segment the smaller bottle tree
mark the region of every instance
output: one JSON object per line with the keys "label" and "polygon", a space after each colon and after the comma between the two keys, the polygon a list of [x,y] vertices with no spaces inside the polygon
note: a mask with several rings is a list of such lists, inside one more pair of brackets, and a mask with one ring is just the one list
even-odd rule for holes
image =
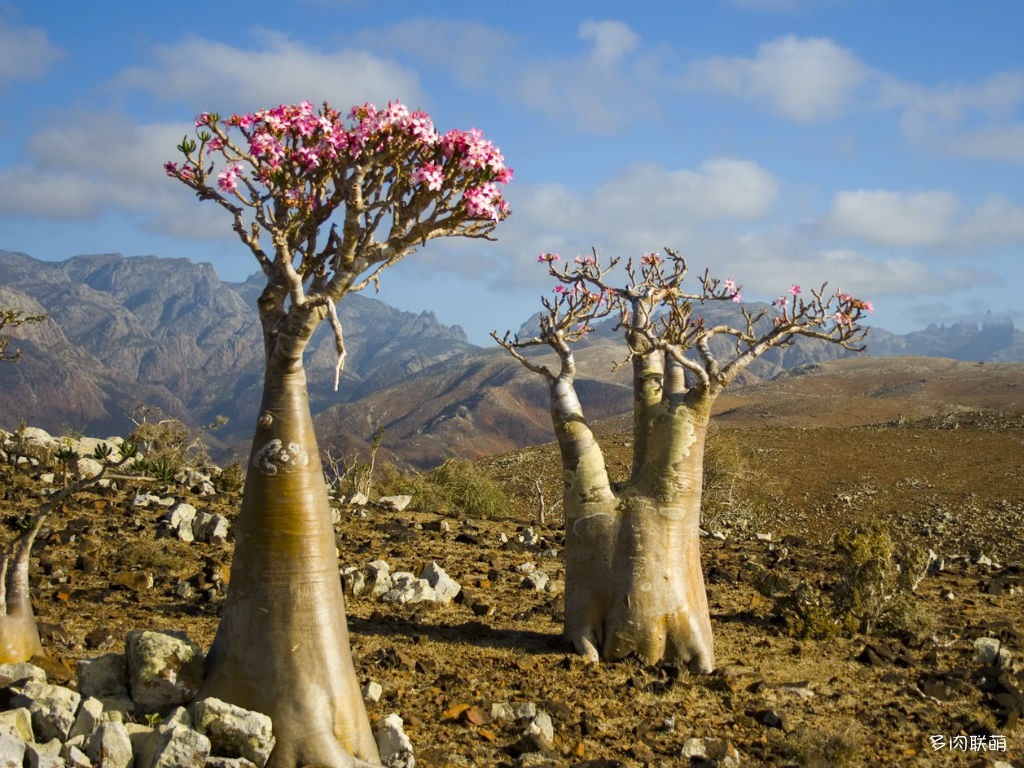
{"label": "smaller bottle tree", "polygon": [[[625,280],[613,283],[619,260],[601,261],[596,251],[565,266],[557,254],[545,253],[538,258],[557,282],[553,297],[543,297],[539,331],[535,336],[491,335],[519,362],[548,381],[552,418],[562,460],[566,535],[565,634],[580,654],[593,661],[618,659],[634,654],[651,663],[662,660],[688,665],[692,671],[708,672],[714,668],[713,638],[700,558],[699,530],[705,438],[714,400],[752,362],[772,348],[786,346],[799,336],[817,339],[857,351],[867,331],[859,322],[872,308],[871,303],[825,287],[805,293],[798,284],[768,306],[753,310],[742,304],[741,287],[732,280],[714,278],[707,270],[686,290],[687,261],[668,248],[665,256],[649,253],[624,265]],[[615,315],[634,374],[633,463],[627,483],[611,485],[602,451],[586,421],[575,388],[574,344],[593,330],[596,319]],[[700,312],[702,304],[736,303],[738,323],[709,323]],[[555,351],[554,361],[528,353],[537,346]]]}
{"label": "smaller bottle tree", "polygon": [[[45,451],[55,470],[59,469],[62,476],[62,486],[54,490],[48,499],[35,514],[23,519],[21,533],[0,552],[0,663],[17,663],[26,661],[35,656],[45,655],[31,601],[31,591],[29,568],[33,546],[49,515],[55,510],[59,512],[64,504],[80,492],[99,485],[103,480],[125,476],[113,474],[133,465],[137,461],[138,450],[134,443],[122,440],[116,447],[109,443],[102,443],[95,448],[91,458],[100,464],[99,471],[82,476],[78,468],[79,455],[71,446],[62,446],[52,453]],[[19,448],[15,447],[10,453],[16,454]]]}

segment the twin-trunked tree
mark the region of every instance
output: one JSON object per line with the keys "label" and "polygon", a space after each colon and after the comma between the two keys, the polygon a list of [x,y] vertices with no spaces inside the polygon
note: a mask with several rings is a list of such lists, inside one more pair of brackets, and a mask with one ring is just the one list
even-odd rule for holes
{"label": "twin-trunked tree", "polygon": [[302,103],[227,118],[205,113],[197,119],[195,139],[187,137],[179,147],[185,162],[165,164],[166,172],[229,212],[234,230],[256,259],[267,281],[258,303],[266,355],[264,386],[237,528],[231,582],[217,634],[208,656],[202,696],[213,696],[272,716],[277,742],[269,764],[275,768],[315,765],[334,768],[380,762],[352,664],[331,516],[308,401],[302,353],[315,329],[326,320],[334,331],[340,374],[346,352],[335,304],[346,294],[376,283],[381,272],[432,238],[450,236],[486,238],[508,211],[499,187],[512,178],[499,151],[476,130],[438,133],[428,116],[393,103],[381,111],[369,104],[354,108],[347,118],[332,108]]}
{"label": "twin-trunked tree", "polygon": [[[699,531],[704,444],[713,402],[726,386],[765,351],[788,344],[797,336],[811,337],[854,349],[867,332],[857,323],[872,305],[841,292],[827,294],[824,287],[805,296],[796,284],[770,307],[754,313],[740,304],[736,324],[709,324],[698,311],[707,302],[740,302],[740,288],[731,280],[719,281],[705,272],[691,293],[683,288],[688,265],[677,253],[667,249],[667,258],[649,253],[625,266],[624,287],[609,284],[617,259],[602,265],[597,255],[577,258],[573,267],[559,267],[556,253],[539,256],[557,282],[554,299],[544,298],[539,333],[531,338],[491,335],[521,363],[548,380],[552,417],[563,464],[566,537],[565,636],[591,661],[620,659],[633,653],[649,662],[664,661],[687,664],[692,671],[708,672],[714,668],[713,638],[700,559]],[[594,319],[617,313],[632,365],[634,397],[633,464],[627,483],[611,484],[602,452],[585,420],[574,386],[575,366],[572,345],[593,329]],[[556,354],[554,365],[526,353],[529,348],[547,346]]]}

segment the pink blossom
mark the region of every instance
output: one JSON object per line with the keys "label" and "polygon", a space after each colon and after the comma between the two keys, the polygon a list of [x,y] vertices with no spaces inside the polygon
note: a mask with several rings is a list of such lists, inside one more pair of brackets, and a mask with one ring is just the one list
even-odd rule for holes
{"label": "pink blossom", "polygon": [[200,127],[205,126],[210,124],[211,116],[210,112],[202,112],[196,117],[195,123],[196,127]]}
{"label": "pink blossom", "polygon": [[731,301],[735,303],[739,303],[742,301],[742,297],[741,293],[737,292],[737,293],[732,294]]}
{"label": "pink blossom", "polygon": [[801,286],[798,284],[792,284],[789,289],[789,291],[794,297],[799,295],[801,292]]}
{"label": "pink blossom", "polygon": [[237,178],[242,169],[239,164],[235,163],[228,166],[218,174],[218,185],[221,190],[226,193],[234,193],[237,189],[238,185]]}
{"label": "pink blossom", "polygon": [[496,185],[492,183],[484,183],[482,186],[467,188],[463,194],[464,205],[469,216],[475,218],[485,218],[498,220],[501,209],[495,203],[501,197]]}
{"label": "pink blossom", "polygon": [[735,282],[731,279],[727,279],[723,281],[723,286],[725,291],[730,293],[735,294],[737,290],[737,286]]}
{"label": "pink blossom", "polygon": [[432,163],[425,163],[413,171],[412,180],[414,184],[425,183],[429,190],[437,191],[441,189],[443,182],[443,171],[440,166]]}
{"label": "pink blossom", "polygon": [[869,314],[874,311],[874,307],[872,302],[866,300],[862,302],[864,311]]}
{"label": "pink blossom", "polygon": [[543,253],[539,255],[537,261],[540,262],[548,262],[559,261],[562,259],[558,253],[549,253]]}
{"label": "pink blossom", "polygon": [[788,304],[788,300],[785,296],[781,296],[776,299],[773,302],[774,305],[780,308],[785,308]]}

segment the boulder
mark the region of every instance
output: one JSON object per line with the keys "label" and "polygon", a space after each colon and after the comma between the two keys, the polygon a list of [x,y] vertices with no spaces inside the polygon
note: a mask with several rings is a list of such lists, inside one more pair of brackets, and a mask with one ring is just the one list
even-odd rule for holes
{"label": "boulder", "polygon": [[48,741],[55,738],[65,742],[74,723],[81,698],[79,693],[66,687],[30,680],[19,687],[11,703],[15,708],[24,707],[31,712],[33,731],[37,740]]}
{"label": "boulder", "polygon": [[461,592],[461,586],[449,576],[441,566],[434,561],[430,561],[420,574],[420,578],[425,580],[433,588],[438,602],[449,603]]}
{"label": "boulder", "polygon": [[97,768],[129,768],[133,763],[133,753],[131,740],[128,731],[123,723],[116,721],[104,721],[96,730],[86,743],[85,753]]}
{"label": "boulder", "polygon": [[126,643],[129,690],[139,712],[156,712],[189,702],[194,698],[202,683],[204,668],[204,655],[202,649],[184,634],[177,632],[161,632],[132,630],[128,633]]}
{"label": "boulder", "polygon": [[378,746],[382,764],[388,768],[415,768],[415,759],[411,742],[404,730],[404,724],[402,719],[397,713],[391,713],[380,719],[373,733]]}
{"label": "boulder", "polygon": [[193,702],[191,712],[196,729],[210,739],[212,753],[229,757],[242,757],[260,766],[266,765],[275,743],[270,718],[263,714],[250,711],[214,698],[208,698]]}

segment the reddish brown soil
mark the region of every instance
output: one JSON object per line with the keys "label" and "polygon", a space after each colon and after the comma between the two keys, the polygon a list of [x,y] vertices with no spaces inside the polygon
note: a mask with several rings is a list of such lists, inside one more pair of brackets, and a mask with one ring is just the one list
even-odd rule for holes
{"label": "reddish brown soil", "polygon": [[[727,539],[705,538],[703,547],[719,666],[714,675],[696,676],[632,661],[594,666],[582,663],[560,639],[561,596],[523,589],[517,566],[530,560],[558,581],[563,577],[559,558],[501,546],[499,538],[530,524],[556,549],[561,543],[557,504],[557,453],[547,445],[479,462],[506,487],[512,502],[506,519],[468,520],[443,511],[416,509],[397,515],[371,508],[364,518],[346,510],[338,527],[339,565],[360,565],[381,557],[395,569],[415,570],[435,559],[465,588],[455,605],[392,606],[358,597],[348,603],[353,649],[360,677],[383,685],[383,700],[370,706],[371,718],[398,711],[417,750],[417,766],[516,766],[521,728],[488,718],[492,702],[531,701],[553,716],[556,736],[548,764],[560,766],[688,766],[679,751],[690,736],[726,739],[741,753],[744,765],[985,765],[996,758],[1024,766],[1024,738],[1016,724],[1020,701],[1016,663],[999,683],[972,659],[974,638],[999,636],[1016,658],[1024,658],[1024,615],[1020,585],[1024,578],[1024,426],[1001,382],[989,401],[977,388],[954,395],[970,403],[951,417],[947,402],[910,400],[893,413],[886,398],[875,412],[866,410],[872,399],[829,382],[817,392],[790,393],[820,402],[815,419],[799,418],[779,403],[777,391],[745,392],[727,405],[708,449],[720,471],[709,474],[705,528],[727,532]],[[86,493],[52,517],[37,546],[33,572],[35,601],[49,654],[44,664],[55,681],[72,680],[74,660],[121,648],[129,628],[184,629],[201,644],[210,642],[222,599],[210,577],[230,564],[230,545],[186,544],[167,538],[158,521],[162,510],[131,508],[133,487],[116,492]],[[836,577],[830,538],[837,528],[856,520],[889,522],[898,544],[920,543],[947,557],[947,570],[922,582],[914,598],[920,620],[906,631],[819,641],[791,639],[754,582],[765,569],[792,584],[801,579],[826,585]],[[13,538],[17,520],[43,501],[30,481],[3,467],[5,538]],[[1005,752],[932,750],[930,735],[1004,736]],[[629,438],[611,424],[603,437],[610,469],[621,473],[628,461]],[[224,495],[217,501],[191,499],[201,509],[232,512],[236,499]],[[535,523],[538,479],[549,511],[545,525]],[[138,589],[137,572],[153,575],[153,587]],[[186,599],[175,590],[183,579],[196,587]],[[781,728],[767,724],[769,711],[781,716]],[[975,564],[978,553],[991,558],[995,566]]]}

